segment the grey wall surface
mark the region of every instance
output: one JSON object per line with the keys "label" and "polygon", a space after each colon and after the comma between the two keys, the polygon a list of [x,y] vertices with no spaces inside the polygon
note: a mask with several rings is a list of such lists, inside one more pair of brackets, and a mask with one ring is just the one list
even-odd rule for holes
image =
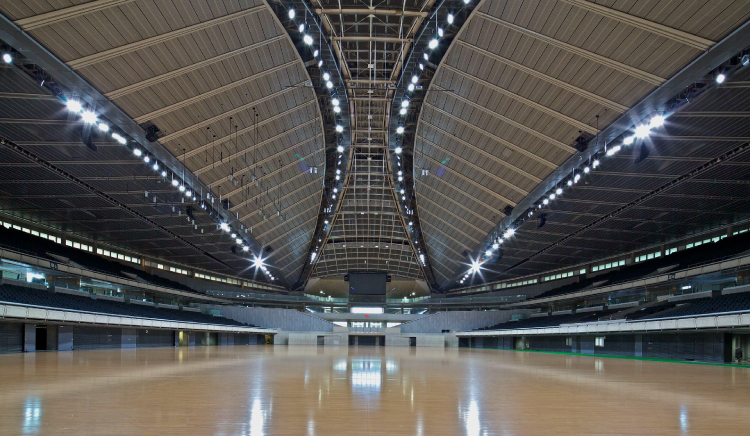
{"label": "grey wall surface", "polygon": [[257,307],[217,306],[213,306],[207,305],[208,308],[220,310],[224,317],[241,322],[253,324],[265,328],[280,329],[286,331],[325,332],[333,332],[334,324],[309,314],[290,309],[265,308]]}
{"label": "grey wall surface", "polygon": [[443,330],[450,330],[450,332],[462,331],[466,331],[498,324],[509,320],[512,313],[518,313],[523,311],[515,310],[513,311],[459,311],[439,312],[423,318],[405,323],[400,326],[402,334],[411,333],[442,333]]}

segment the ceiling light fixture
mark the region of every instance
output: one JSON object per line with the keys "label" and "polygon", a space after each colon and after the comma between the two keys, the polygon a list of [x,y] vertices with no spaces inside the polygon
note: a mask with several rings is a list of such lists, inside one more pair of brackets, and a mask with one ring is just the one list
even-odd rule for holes
{"label": "ceiling light fixture", "polygon": [[644,138],[648,136],[650,132],[650,129],[648,125],[640,125],[636,127],[635,132],[635,136],[638,138]]}
{"label": "ceiling light fixture", "polygon": [[313,38],[309,35],[306,34],[303,39],[304,41],[307,45],[312,45],[313,41]]}
{"label": "ceiling light fixture", "polygon": [[656,128],[661,127],[664,123],[666,118],[660,115],[657,115],[652,118],[650,122],[649,127],[653,129]]}
{"label": "ceiling light fixture", "polygon": [[337,148],[337,152],[339,153],[343,153],[344,149],[344,147],[340,145]]}
{"label": "ceiling light fixture", "polygon": [[721,73],[717,75],[715,80],[717,84],[723,84],[726,79],[726,75],[722,73]]}
{"label": "ceiling light fixture", "polygon": [[403,134],[404,132],[404,127],[402,126],[398,126],[396,130],[397,134]]}
{"label": "ceiling light fixture", "polygon": [[81,103],[76,100],[70,100],[66,102],[67,109],[73,112],[80,112],[82,109]]}
{"label": "ceiling light fixture", "polygon": [[402,148],[400,147],[396,147],[395,150],[394,150],[396,154],[400,154],[402,152]]}
{"label": "ceiling light fixture", "polygon": [[331,101],[334,106],[339,106],[340,103],[338,99],[337,98],[333,98],[332,101]]}
{"label": "ceiling light fixture", "polygon": [[13,60],[12,56],[8,53],[4,53],[6,54],[3,54],[3,58],[4,62],[10,64]]}
{"label": "ceiling light fixture", "polygon": [[133,151],[133,152],[135,155],[140,157],[142,155],[142,151],[138,148],[135,148]]}
{"label": "ceiling light fixture", "polygon": [[336,125],[335,129],[337,133],[342,133],[344,129],[343,126],[339,125]]}
{"label": "ceiling light fixture", "polygon": [[95,113],[90,111],[84,111],[81,116],[82,116],[82,120],[86,123],[91,124],[93,124],[97,122],[97,117]]}
{"label": "ceiling light fixture", "polygon": [[295,15],[295,11],[294,9],[290,9],[289,8],[288,15],[290,19],[294,19]]}
{"label": "ceiling light fixture", "polygon": [[449,14],[448,13],[447,20],[449,24],[453,24],[454,20],[454,16],[453,14]]}
{"label": "ceiling light fixture", "polygon": [[434,38],[433,39],[429,41],[428,46],[431,50],[432,49],[436,48],[438,44],[438,40]]}
{"label": "ceiling light fixture", "polygon": [[330,80],[330,76],[327,72],[323,74],[323,78],[325,81],[329,81]]}
{"label": "ceiling light fixture", "polygon": [[98,129],[102,132],[107,132],[109,131],[109,127],[108,125],[103,123],[99,123],[98,125]]}

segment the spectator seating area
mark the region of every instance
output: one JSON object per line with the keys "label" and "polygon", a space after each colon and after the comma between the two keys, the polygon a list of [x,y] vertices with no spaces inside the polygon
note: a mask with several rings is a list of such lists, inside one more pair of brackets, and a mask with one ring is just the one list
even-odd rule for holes
{"label": "spectator seating area", "polygon": [[596,322],[602,316],[606,315],[607,311],[599,311],[597,312],[589,312],[578,314],[565,314],[528,318],[516,321],[509,321],[495,325],[478,329],[476,330],[503,330],[527,328],[539,328],[555,326],[563,324],[568,324],[586,322]]}
{"label": "spectator seating area", "polygon": [[114,260],[109,260],[99,255],[63,245],[31,235],[15,229],[10,229],[0,226],[0,245],[16,251],[23,252],[58,263],[60,261],[49,255],[52,254],[64,257],[90,270],[131,280],[136,276],[143,281],[153,284],[179,290],[196,293],[194,289],[177,282],[150,274],[138,268],[132,267]]}
{"label": "spectator seating area", "polygon": [[607,273],[597,275],[593,277],[582,278],[579,282],[564,285],[533,297],[535,299],[562,295],[584,289],[591,286],[595,283],[604,282],[599,286],[605,286],[634,280],[657,273],[659,269],[667,267],[674,266],[670,271],[675,271],[710,262],[720,259],[740,255],[750,250],[750,232],[743,234],[729,237],[714,243],[709,243],[690,249],[676,252],[670,255],[624,266]]}
{"label": "spectator seating area", "polygon": [[678,304],[671,303],[674,307],[640,318],[641,319],[648,319],[667,318],[689,316],[696,316],[717,313],[744,311],[750,311],[750,292],[733,294],[717,296],[712,298],[700,298],[677,303]]}
{"label": "spectator seating area", "polygon": [[0,289],[0,302],[4,302],[53,308],[145,318],[209,324],[214,324],[249,327],[256,327],[222,317],[213,316],[201,313],[136,304],[93,298],[88,296],[59,293],[7,284],[1,284]]}

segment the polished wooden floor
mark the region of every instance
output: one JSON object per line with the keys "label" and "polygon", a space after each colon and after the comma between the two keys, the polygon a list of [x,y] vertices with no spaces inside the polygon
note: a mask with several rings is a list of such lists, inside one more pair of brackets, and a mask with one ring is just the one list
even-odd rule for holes
{"label": "polished wooden floor", "polygon": [[31,353],[0,356],[0,434],[5,435],[461,435],[473,436],[498,435],[610,434],[615,435],[750,435],[750,369],[727,367],[490,350],[441,349],[422,348],[239,346]]}

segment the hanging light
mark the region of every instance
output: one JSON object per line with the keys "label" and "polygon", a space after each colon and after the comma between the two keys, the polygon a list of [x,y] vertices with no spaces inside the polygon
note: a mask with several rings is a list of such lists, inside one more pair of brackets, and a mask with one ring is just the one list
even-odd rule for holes
{"label": "hanging light", "polygon": [[319,69],[323,64],[323,60],[321,60],[323,59],[319,60],[318,65]]}
{"label": "hanging light", "polygon": [[664,116],[658,115],[652,118],[650,122],[649,127],[653,129],[656,128],[660,127],[664,124],[665,120]]}
{"label": "hanging light", "polygon": [[505,233],[504,231],[503,237],[506,239],[513,236],[515,232],[516,231],[512,228],[508,228],[506,231]]}
{"label": "hanging light", "polygon": [[556,195],[557,194],[553,193],[549,195],[549,199],[551,200],[554,200],[556,197]]}
{"label": "hanging light", "polygon": [[726,79],[726,75],[722,73],[721,73],[716,76],[716,80],[715,78],[717,84],[722,84]]}
{"label": "hanging light", "polygon": [[109,127],[108,125],[103,123],[99,123],[97,127],[102,132],[107,132],[109,131]]}
{"label": "hanging light", "polygon": [[595,159],[592,163],[592,168],[596,169],[599,166],[600,162],[598,159]]}
{"label": "hanging light", "polygon": [[408,91],[414,91],[415,87],[416,86],[412,83],[410,83],[407,87]]}
{"label": "hanging light", "polygon": [[423,53],[423,57],[426,61],[429,60],[429,56],[428,53],[424,52],[426,53]]}
{"label": "hanging light", "polygon": [[319,53],[320,52],[316,49],[315,51],[314,49],[313,56],[316,57],[317,57]]}
{"label": "hanging light", "polygon": [[341,145],[340,144],[337,148],[337,152],[339,153],[343,153],[344,149],[345,148]]}
{"label": "hanging light", "polygon": [[220,229],[223,231],[228,232],[230,229],[228,224],[226,223],[221,223],[220,225]]}
{"label": "hanging light", "polygon": [[589,173],[591,169],[589,166],[585,166],[587,167],[584,167],[583,171],[585,172],[583,173]]}
{"label": "hanging light", "polygon": [[407,109],[405,108],[401,108],[399,112],[401,116],[402,115],[405,115],[407,113]]}
{"label": "hanging light", "polygon": [[402,108],[407,108],[409,105],[409,101],[408,99],[404,99],[401,103]]}
{"label": "hanging light", "polygon": [[396,130],[397,134],[403,134],[404,132],[404,127],[402,126],[398,126]]}
{"label": "hanging light", "polygon": [[305,28],[305,24],[303,23],[302,23],[298,26],[299,32],[303,32]]}
{"label": "hanging light", "polygon": [[432,49],[436,48],[438,44],[438,40],[434,38],[430,40],[428,44],[429,48]]}
{"label": "hanging light", "polygon": [[93,124],[97,122],[97,117],[95,113],[90,111],[84,111],[81,116],[83,121],[88,124]]}
{"label": "hanging light", "polygon": [[330,80],[330,76],[329,73],[325,72],[323,75],[323,79],[326,81],[329,81]]}
{"label": "hanging light", "polygon": [[424,70],[424,65],[423,63],[419,63],[419,66],[420,70]]}
{"label": "hanging light", "polygon": [[442,38],[444,36],[444,32],[442,28],[438,28],[437,33],[438,31],[438,36]]}
{"label": "hanging light", "polygon": [[568,180],[567,183],[568,186],[572,186],[573,183],[572,180]]}
{"label": "hanging light", "polygon": [[179,181],[177,179],[173,179],[172,182],[171,182],[174,187],[177,187],[179,185]]}
{"label": "hanging light", "polygon": [[134,148],[133,152],[135,155],[140,157],[142,155],[142,151],[138,148]]}
{"label": "hanging light", "polygon": [[180,185],[179,188],[178,188],[180,192],[184,192],[185,191],[185,187],[184,185]]}
{"label": "hanging light", "polygon": [[326,87],[329,89],[331,89],[333,87],[333,83],[331,81],[327,81],[326,83]]}
{"label": "hanging light", "polygon": [[10,64],[13,60],[12,56],[8,53],[4,53],[3,56],[3,61],[6,63]]}
{"label": "hanging light", "polygon": [[153,167],[154,170],[157,171],[158,171],[159,167],[158,162],[154,162]]}
{"label": "hanging light", "polygon": [[396,154],[400,154],[402,152],[402,148],[400,147],[396,147],[395,150],[394,150]]}
{"label": "hanging light", "polygon": [[453,24],[454,20],[454,16],[453,14],[449,14],[448,13],[447,20],[449,24]]}
{"label": "hanging light", "polygon": [[344,129],[343,126],[339,125],[336,125],[335,129],[337,133],[342,133]]}
{"label": "hanging light", "polygon": [[606,156],[612,156],[618,152],[621,148],[619,145],[617,146],[615,146],[607,150]]}
{"label": "hanging light", "polygon": [[635,138],[634,136],[630,136],[623,139],[623,145],[630,145],[634,142]]}
{"label": "hanging light", "polygon": [[340,113],[341,110],[339,106],[334,106],[333,111],[336,113]]}
{"label": "hanging light", "polygon": [[418,76],[414,75],[413,75],[411,79],[411,82],[415,84],[418,82],[419,78]]}
{"label": "hanging light", "polygon": [[635,132],[635,136],[638,138],[644,138],[648,136],[650,132],[650,129],[648,125],[640,125],[636,127]]}
{"label": "hanging light", "polygon": [[294,19],[295,15],[295,10],[293,8],[288,10],[288,15],[290,19]]}
{"label": "hanging light", "polygon": [[307,45],[312,45],[313,41],[313,38],[309,35],[306,34],[303,39],[304,41]]}
{"label": "hanging light", "polygon": [[562,193],[562,188],[557,188],[556,190],[556,194],[559,195],[563,194]]}
{"label": "hanging light", "polygon": [[150,161],[150,157],[147,155],[145,155],[143,160],[144,160],[145,163],[149,163]]}
{"label": "hanging light", "polygon": [[167,175],[167,173],[164,169],[161,173],[162,178],[163,177],[166,177]]}
{"label": "hanging light", "polygon": [[82,109],[81,103],[76,100],[68,100],[66,103],[67,109],[73,112],[80,112]]}
{"label": "hanging light", "polygon": [[337,98],[333,98],[332,100],[332,104],[335,106],[339,106],[340,102]]}

